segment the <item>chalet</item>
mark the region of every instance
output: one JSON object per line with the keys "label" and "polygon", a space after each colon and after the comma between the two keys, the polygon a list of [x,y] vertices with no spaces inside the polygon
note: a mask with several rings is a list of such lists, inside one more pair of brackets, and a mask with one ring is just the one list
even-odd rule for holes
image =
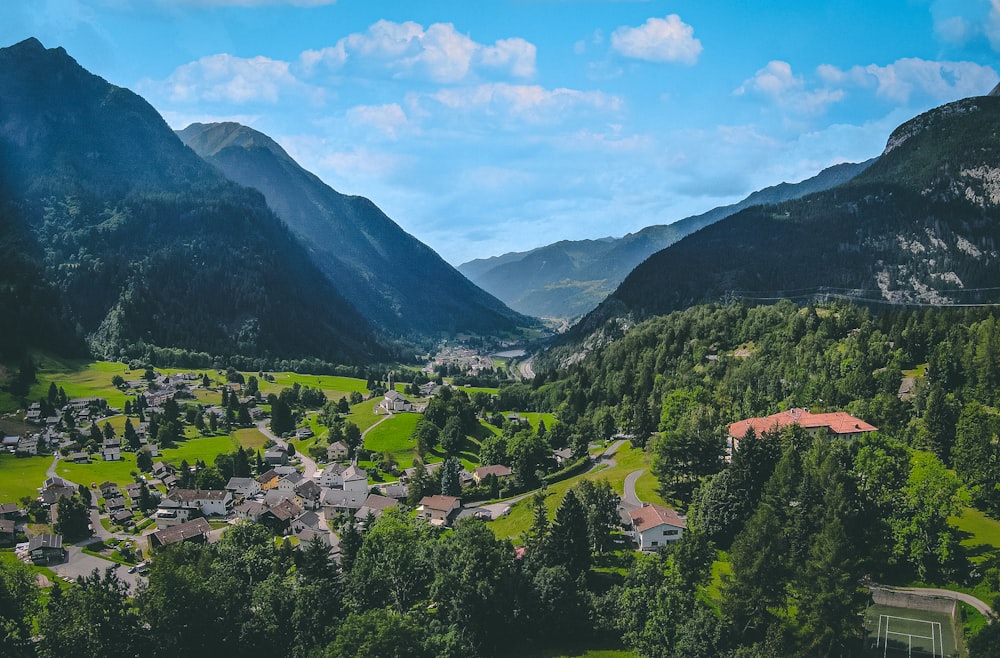
{"label": "chalet", "polygon": [[395,499],[380,495],[374,494],[369,494],[361,506],[354,515],[357,520],[365,520],[371,514],[374,518],[378,518],[387,509],[399,506],[399,502]]}
{"label": "chalet", "polygon": [[366,471],[352,464],[344,471],[342,479],[342,486],[345,491],[368,491],[368,477]]}
{"label": "chalet", "polygon": [[148,452],[151,458],[159,457],[159,452],[157,444],[147,444],[142,446],[141,446],[137,452]]}
{"label": "chalet", "polygon": [[277,487],[278,491],[290,492],[294,492],[297,485],[303,481],[303,477],[299,472],[294,472],[283,476],[279,479]]}
{"label": "chalet", "polygon": [[69,456],[72,461],[77,464],[84,464],[89,463],[89,457],[88,453],[84,452],[74,452]]}
{"label": "chalet", "polygon": [[735,422],[729,426],[727,436],[727,448],[729,453],[738,448],[739,443],[752,429],[757,437],[766,432],[775,432],[792,425],[799,425],[812,437],[834,437],[846,440],[857,438],[865,433],[877,431],[876,427],[845,412],[837,412],[814,414],[804,409],[795,408],[761,418],[751,418]]}
{"label": "chalet", "polygon": [[553,451],[553,457],[558,465],[561,466],[568,463],[572,459],[573,453],[572,448],[564,448]]}
{"label": "chalet", "polygon": [[273,488],[277,487],[279,478],[279,474],[272,469],[258,476],[257,480],[260,485],[262,491],[266,491]]}
{"label": "chalet", "polygon": [[238,519],[254,522],[258,522],[261,516],[267,509],[264,504],[253,500],[247,500],[234,507],[234,513]]}
{"label": "chalet", "polygon": [[102,444],[102,449],[101,453],[104,461],[116,461],[121,460],[121,444],[120,439],[116,438],[111,439],[105,439]]}
{"label": "chalet", "polygon": [[308,528],[314,530],[326,529],[326,524],[322,517],[312,511],[305,511],[292,520],[291,527],[292,532],[296,534]]}
{"label": "chalet", "polygon": [[58,534],[42,534],[34,536],[30,539],[28,549],[30,557],[33,563],[37,565],[47,565],[65,561],[67,553],[63,546],[62,536]]}
{"label": "chalet", "polygon": [[211,529],[207,520],[203,518],[199,518],[154,532],[149,537],[149,543],[150,549],[155,549],[160,547],[183,542],[206,543]]}
{"label": "chalet", "polygon": [[349,455],[349,448],[343,441],[335,441],[328,446],[327,451],[327,459],[330,461],[346,460]]}
{"label": "chalet", "polygon": [[110,517],[112,522],[117,525],[124,526],[129,525],[134,517],[133,511],[126,509],[122,509],[111,513]]}
{"label": "chalet", "polygon": [[383,410],[387,413],[393,413],[413,411],[413,404],[397,391],[393,390],[389,390],[385,395],[382,401],[379,402],[378,408]]}
{"label": "chalet", "polygon": [[349,491],[338,489],[325,489],[321,499],[321,507],[327,519],[332,519],[337,513],[352,513],[361,508],[368,495],[368,492],[358,491]]}
{"label": "chalet", "polygon": [[39,451],[39,441],[36,435],[22,437],[17,444],[16,453],[24,455],[38,455]]}
{"label": "chalet", "polygon": [[385,484],[380,487],[383,496],[402,501],[406,500],[408,496],[408,488],[406,485],[398,484]]}
{"label": "chalet", "polygon": [[266,451],[263,456],[264,460],[267,464],[272,466],[277,465],[283,465],[287,463],[288,459],[288,454],[283,448],[276,446]]}
{"label": "chalet", "polygon": [[451,521],[461,509],[461,501],[458,497],[439,495],[425,497],[421,500],[417,509],[420,516],[427,519],[434,525],[450,525]]}
{"label": "chalet", "polygon": [[174,466],[162,461],[153,462],[152,470],[154,477],[161,478],[174,473]]}
{"label": "chalet", "polygon": [[260,484],[255,478],[232,477],[226,485],[225,489],[233,494],[234,497],[251,497],[263,491]]}
{"label": "chalet", "polygon": [[166,476],[161,479],[162,483],[169,489],[173,489],[177,487],[180,481],[178,477],[172,474]]}
{"label": "chalet", "polygon": [[420,396],[423,397],[430,397],[434,395],[440,387],[438,384],[432,381],[429,381],[419,386]]}
{"label": "chalet", "polygon": [[109,481],[103,481],[98,487],[103,498],[112,498],[121,494],[117,483]]}
{"label": "chalet", "polygon": [[274,488],[265,493],[262,501],[266,507],[271,507],[287,500],[294,500],[295,496],[293,491],[284,491]]}
{"label": "chalet", "polygon": [[44,505],[50,506],[56,504],[62,497],[71,498],[77,492],[77,488],[64,483],[63,484],[53,485],[44,488],[39,498]]}
{"label": "chalet", "polygon": [[0,519],[15,520],[23,516],[23,511],[16,502],[10,502],[8,503],[0,503]]}
{"label": "chalet", "polygon": [[296,502],[305,509],[313,510],[319,508],[322,493],[322,489],[313,479],[306,479],[299,483],[294,490]]}
{"label": "chalet", "polygon": [[686,526],[685,520],[669,507],[651,504],[645,504],[641,507],[630,510],[629,515],[634,530],[633,534],[640,551],[653,551],[681,538]]}
{"label": "chalet", "polygon": [[[125,486],[124,489],[125,493],[134,501],[138,499],[141,495],[142,484],[138,483],[133,483]],[[154,490],[147,487],[147,489],[152,495],[156,496],[157,494]]]}
{"label": "chalet", "polygon": [[16,533],[15,522],[12,520],[4,519],[0,519],[0,546],[13,546],[16,542]]}
{"label": "chalet", "polygon": [[307,426],[296,429],[295,433],[296,439],[307,439],[312,437],[315,435],[312,429]]}
{"label": "chalet", "polygon": [[512,471],[509,467],[502,465],[490,465],[477,467],[472,474],[476,484],[480,484],[483,479],[491,475],[499,479],[505,478],[512,475]]}
{"label": "chalet", "polygon": [[[404,469],[403,475],[399,478],[401,482],[407,482],[413,478],[417,472],[415,467]],[[425,471],[428,475],[432,475],[442,466],[443,462],[434,462],[436,463],[425,464]]]}
{"label": "chalet", "polygon": [[119,496],[105,500],[105,508],[110,512],[118,511],[125,509],[126,505],[126,501],[124,497]]}
{"label": "chalet", "polygon": [[302,514],[302,510],[295,503],[290,500],[285,500],[263,512],[259,518],[259,522],[269,528],[276,534],[287,534],[291,526],[292,520]]}
{"label": "chalet", "polygon": [[6,451],[11,453],[16,452],[19,441],[20,440],[18,436],[5,436],[2,440],[2,448]]}

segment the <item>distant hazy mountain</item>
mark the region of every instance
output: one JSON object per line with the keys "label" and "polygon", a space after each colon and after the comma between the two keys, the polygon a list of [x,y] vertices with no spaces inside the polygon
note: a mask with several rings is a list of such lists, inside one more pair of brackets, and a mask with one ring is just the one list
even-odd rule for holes
{"label": "distant hazy mountain", "polygon": [[796,184],[783,183],[755,192],[736,204],[721,207],[666,225],[651,226],[617,239],[611,237],[598,240],[562,241],[526,252],[514,252],[491,258],[474,260],[460,265],[458,269],[476,283],[518,311],[541,317],[575,318],[590,311],[615,289],[635,267],[651,255],[702,228],[751,206],[778,203],[840,185],[866,169],[874,160],[857,164],[845,163],[828,168],[811,178]]}
{"label": "distant hazy mountain", "polygon": [[1000,98],[989,96],[961,100],[924,113],[894,130],[877,162],[847,184],[797,200],[745,210],[689,236],[649,258],[628,276],[618,290],[574,328],[574,335],[580,338],[618,318],[637,320],[704,302],[740,298],[755,302],[788,297],[802,301],[832,295],[875,304],[913,304],[996,303],[1000,297]]}
{"label": "distant hazy mountain", "polygon": [[274,211],[310,251],[314,262],[347,298],[368,320],[398,336],[413,338],[433,338],[460,333],[496,334],[536,323],[515,312],[473,284],[431,249],[404,231],[367,198],[342,195],[296,163],[278,144],[262,133],[235,123],[193,124],[178,133],[183,141],[232,180],[260,191]]}
{"label": "distant hazy mountain", "polygon": [[377,330],[331,285],[259,193],[231,182],[184,145],[152,107],[141,98],[86,71],[61,48],[46,49],[36,39],[0,50],[0,253],[6,258],[0,272],[0,316],[5,320],[0,342],[8,352],[31,346],[79,353],[84,339],[96,355],[104,357],[163,355],[179,361],[187,355],[244,355],[268,364],[277,359],[313,358],[355,363],[387,358]]}

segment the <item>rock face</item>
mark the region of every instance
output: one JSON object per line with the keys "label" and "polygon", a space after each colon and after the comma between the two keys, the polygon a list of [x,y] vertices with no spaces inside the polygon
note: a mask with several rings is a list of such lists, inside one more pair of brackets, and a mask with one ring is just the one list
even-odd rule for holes
{"label": "rock face", "polygon": [[704,302],[742,299],[754,304],[788,297],[799,302],[818,298],[841,297],[868,304],[971,304],[1000,302],[1000,97],[984,96],[950,103],[908,121],[892,133],[882,157],[850,182],[826,191],[776,205],[746,209],[692,235],[650,257],[630,274],[615,293],[576,327],[573,336],[583,338],[593,331]]}

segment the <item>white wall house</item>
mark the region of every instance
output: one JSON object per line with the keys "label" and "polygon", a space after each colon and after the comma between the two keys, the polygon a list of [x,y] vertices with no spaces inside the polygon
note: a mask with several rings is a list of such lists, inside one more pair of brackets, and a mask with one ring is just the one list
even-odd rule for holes
{"label": "white wall house", "polygon": [[676,511],[668,507],[651,504],[646,504],[629,512],[634,530],[634,537],[640,551],[655,551],[660,547],[680,539],[686,527],[686,521],[678,515]]}

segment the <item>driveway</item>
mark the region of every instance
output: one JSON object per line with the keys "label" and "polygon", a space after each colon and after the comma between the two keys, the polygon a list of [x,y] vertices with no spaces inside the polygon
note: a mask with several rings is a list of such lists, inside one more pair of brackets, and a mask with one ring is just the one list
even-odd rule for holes
{"label": "driveway", "polygon": [[[316,462],[303,453],[296,451],[296,456],[300,461],[303,466],[303,477],[307,479],[312,479],[318,470]],[[256,423],[256,427],[260,432],[280,446],[287,449],[288,442],[272,433],[268,426],[269,420],[261,420]]]}
{"label": "driveway", "polygon": [[[81,546],[72,545],[67,547],[68,558],[66,562],[49,566],[60,576],[75,581],[82,576],[89,576],[96,569],[102,574],[109,567],[114,567],[117,563],[84,553]],[[142,577],[137,574],[127,572],[127,567],[123,565],[116,568],[118,577],[129,585],[130,590],[135,593],[137,584]]]}
{"label": "driveway", "polygon": [[637,480],[645,471],[645,469],[639,469],[628,474],[624,481],[622,502],[622,506],[627,510],[639,508],[644,504],[638,498],[635,491],[635,485]]}

